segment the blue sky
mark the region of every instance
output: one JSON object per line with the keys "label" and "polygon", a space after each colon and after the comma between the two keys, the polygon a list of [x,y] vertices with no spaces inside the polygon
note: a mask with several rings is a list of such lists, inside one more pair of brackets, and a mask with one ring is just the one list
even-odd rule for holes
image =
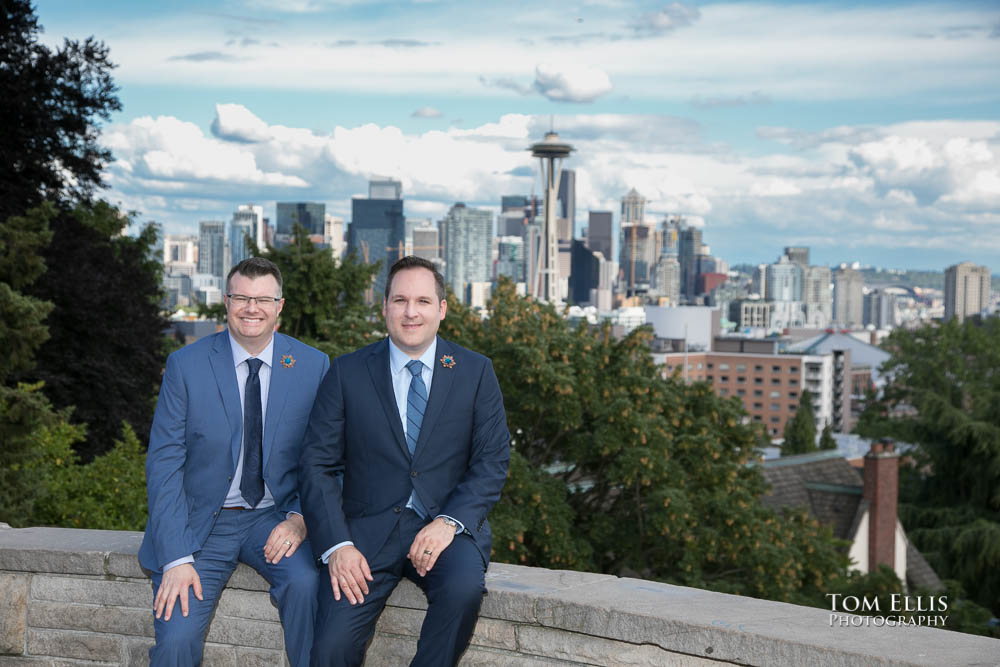
{"label": "blue sky", "polygon": [[124,108],[105,129],[103,140],[117,157],[108,170],[109,198],[164,224],[168,232],[194,231],[201,219],[227,219],[238,203],[257,202],[272,216],[275,201],[318,200],[349,221],[351,195],[364,195],[369,176],[391,176],[403,180],[407,216],[439,219],[455,201],[497,209],[501,195],[539,191],[538,170],[525,149],[553,125],[577,150],[565,166],[577,169],[578,227],[585,223],[587,210],[618,210],[620,197],[633,187],[649,199],[649,217],[680,214],[701,226],[712,252],[734,263],[774,261],[784,245],[810,245],[814,263],[860,262],[876,266],[937,269],[968,258],[1000,272],[1000,10],[996,2],[911,3],[659,2],[588,0],[573,3],[355,2],[348,0],[225,0],[173,3],[40,0],[36,8],[48,42],[94,35],[109,45]]}

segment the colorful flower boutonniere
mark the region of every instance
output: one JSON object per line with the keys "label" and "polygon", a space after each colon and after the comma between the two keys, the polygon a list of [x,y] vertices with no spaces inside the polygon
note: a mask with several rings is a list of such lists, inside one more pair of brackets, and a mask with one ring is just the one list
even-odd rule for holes
{"label": "colorful flower boutonniere", "polygon": [[451,355],[446,354],[441,357],[440,362],[443,367],[449,369],[453,368],[456,364],[454,357]]}
{"label": "colorful flower boutonniere", "polygon": [[290,354],[281,356],[281,364],[286,368],[292,368],[295,363],[295,358]]}

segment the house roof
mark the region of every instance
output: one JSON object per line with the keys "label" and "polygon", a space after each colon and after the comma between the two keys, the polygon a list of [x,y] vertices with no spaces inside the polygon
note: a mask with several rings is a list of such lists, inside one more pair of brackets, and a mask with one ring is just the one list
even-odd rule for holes
{"label": "house roof", "polygon": [[882,349],[860,340],[851,335],[837,332],[826,332],[811,338],[789,345],[785,351],[821,355],[837,350],[849,350],[851,355],[851,365],[856,366],[870,366],[872,375],[872,381],[879,387],[881,374],[880,366],[889,359],[891,355]]}

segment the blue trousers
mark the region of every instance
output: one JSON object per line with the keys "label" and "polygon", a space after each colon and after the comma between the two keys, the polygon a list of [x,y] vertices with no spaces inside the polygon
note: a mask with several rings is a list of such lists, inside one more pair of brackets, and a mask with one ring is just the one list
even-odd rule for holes
{"label": "blue trousers", "polygon": [[389,539],[373,559],[366,555],[374,581],[368,583],[369,591],[362,604],[351,605],[344,594],[338,602],[333,598],[328,569],[322,569],[319,596],[319,607],[311,664],[315,667],[353,667],[362,665],[367,645],[373,635],[376,621],[392,591],[403,576],[415,582],[427,595],[428,606],[412,666],[455,665],[468,645],[474,630],[485,589],[485,561],[470,535],[457,535],[425,577],[420,577],[406,556],[414,538],[427,522],[411,510],[406,508]]}
{"label": "blue trousers", "polygon": [[[284,632],[287,656],[292,667],[308,666],[317,605],[318,571],[312,559],[308,541],[304,542],[290,558],[283,558],[276,564],[265,562],[264,546],[273,528],[284,518],[273,508],[240,511],[222,510],[202,549],[194,554],[194,566],[199,576],[204,600],[199,601],[190,590],[188,594],[189,616],[183,617],[179,599],[175,604],[170,620],[154,619],[156,643],[150,650],[151,667],[187,667],[201,664],[204,640],[219,597],[239,561],[246,563],[259,572],[270,584],[270,595],[278,608]],[[162,580],[162,573],[153,573],[153,599]]]}

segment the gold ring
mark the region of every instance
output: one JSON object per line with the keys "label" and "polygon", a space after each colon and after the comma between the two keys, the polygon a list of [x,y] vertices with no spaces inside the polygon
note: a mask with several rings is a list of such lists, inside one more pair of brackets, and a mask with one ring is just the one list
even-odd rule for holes
{"label": "gold ring", "polygon": [[426,555],[431,555],[432,553],[432,551],[430,550],[424,550],[423,554],[424,553]]}

